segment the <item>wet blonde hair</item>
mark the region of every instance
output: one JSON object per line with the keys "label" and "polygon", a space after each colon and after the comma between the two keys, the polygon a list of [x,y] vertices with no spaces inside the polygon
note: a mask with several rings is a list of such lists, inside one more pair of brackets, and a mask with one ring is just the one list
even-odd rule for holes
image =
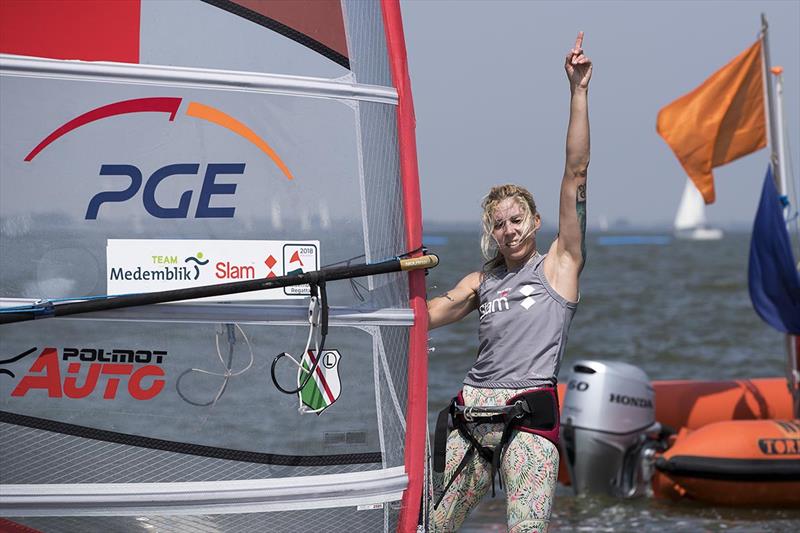
{"label": "wet blonde hair", "polygon": [[486,260],[483,271],[488,272],[504,264],[504,259],[498,250],[498,246],[492,234],[494,227],[494,211],[502,201],[510,198],[516,201],[523,211],[523,225],[522,239],[528,239],[534,232],[534,219],[538,214],[532,194],[526,188],[512,184],[494,186],[484,198],[481,205],[483,210],[482,221],[481,251]]}

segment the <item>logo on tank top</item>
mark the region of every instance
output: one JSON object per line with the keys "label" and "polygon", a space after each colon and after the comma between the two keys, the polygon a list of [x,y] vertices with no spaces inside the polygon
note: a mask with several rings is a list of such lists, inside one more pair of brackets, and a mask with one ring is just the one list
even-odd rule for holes
{"label": "logo on tank top", "polygon": [[479,306],[479,320],[483,320],[487,316],[492,313],[510,309],[507,297],[511,290],[510,287],[497,291],[498,297],[484,303]]}
{"label": "logo on tank top", "polygon": [[529,285],[525,285],[518,290],[525,297],[520,304],[523,308],[527,310],[537,302],[530,296],[534,291],[533,286]]}
{"label": "logo on tank top", "polygon": [[[497,312],[506,311],[510,309],[510,305],[508,300],[508,296],[511,292],[512,288],[505,288],[496,292],[498,297],[484,303],[480,305],[479,310],[480,315],[479,320],[483,320],[487,315]],[[531,295],[535,290],[532,285],[524,285],[517,291],[525,297],[519,304],[526,310],[530,309],[536,302]]]}

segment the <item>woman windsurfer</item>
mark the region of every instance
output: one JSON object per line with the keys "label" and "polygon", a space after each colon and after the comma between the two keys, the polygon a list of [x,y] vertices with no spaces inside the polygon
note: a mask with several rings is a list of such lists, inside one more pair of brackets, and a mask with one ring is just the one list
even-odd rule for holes
{"label": "woman windsurfer", "polygon": [[[439,463],[434,459],[435,506],[433,521],[435,531],[456,531],[493,484],[495,469],[500,471],[500,483],[506,490],[508,527],[511,532],[547,530],[558,474],[558,405],[553,389],[579,295],[579,276],[585,261],[586,184],[590,150],[587,93],[593,65],[582,49],[583,32],[579,33],[573,49],[566,56],[565,66],[571,93],[565,169],[560,190],[559,233],[544,257],[537,252],[536,233],[542,223],[532,196],[525,188],[511,184],[493,187],[483,202],[483,223],[482,250],[487,261],[482,271],[469,274],[450,291],[427,302],[431,329],[458,321],[474,310],[479,310],[479,346],[477,359],[464,381],[463,391],[448,409],[455,429],[448,434],[438,430]],[[483,421],[479,423],[481,410],[469,407],[484,406]]]}

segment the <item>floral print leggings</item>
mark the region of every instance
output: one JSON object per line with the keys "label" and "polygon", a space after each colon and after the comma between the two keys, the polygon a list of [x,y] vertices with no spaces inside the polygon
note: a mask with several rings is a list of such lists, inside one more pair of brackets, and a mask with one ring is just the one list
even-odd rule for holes
{"label": "floral print leggings", "polygon": [[[517,431],[512,434],[512,440],[504,452],[499,472],[506,492],[508,529],[510,533],[545,532],[548,527],[556,486],[559,463],[558,449],[552,442],[538,435]],[[492,486],[491,466],[477,452],[450,487],[439,505],[433,512],[433,531],[439,533],[457,531],[469,513],[481,500]],[[470,387],[465,385],[462,392],[465,405],[481,405],[486,406],[505,405],[508,399],[526,389],[494,389]],[[447,483],[471,444],[461,436],[457,430],[452,430],[448,437],[447,443],[444,487]],[[474,427],[474,435],[481,444],[493,447],[498,445],[502,432],[502,424],[479,424]]]}

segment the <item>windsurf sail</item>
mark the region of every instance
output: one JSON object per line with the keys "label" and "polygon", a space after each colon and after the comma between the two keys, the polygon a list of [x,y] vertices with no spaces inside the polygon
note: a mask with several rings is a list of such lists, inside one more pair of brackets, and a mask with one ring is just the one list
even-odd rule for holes
{"label": "windsurf sail", "polygon": [[[426,424],[426,325],[424,272],[369,273],[365,278],[326,282],[329,327],[322,351],[301,354],[300,366],[279,364],[275,378],[288,385],[317,363],[310,389],[288,396],[273,387],[269,370],[276,354],[303,346],[309,334],[309,303],[315,284],[312,273],[419,255],[422,244],[413,111],[398,2],[230,0],[84,2],[0,1],[0,315],[43,313],[85,304],[91,312],[3,325],[0,330],[0,516],[18,525],[44,531],[164,529],[170,531],[416,531],[423,485]],[[254,291],[204,294],[202,299],[132,307],[104,307],[111,303],[179,291],[181,297],[208,285],[288,279],[298,283],[265,285]]]}
{"label": "windsurf sail", "polygon": [[684,188],[674,222],[674,231],[676,236],[680,238],[695,240],[705,240],[718,239],[722,237],[722,229],[707,227],[706,221],[705,204],[702,196],[694,184],[691,179],[687,179]]}

